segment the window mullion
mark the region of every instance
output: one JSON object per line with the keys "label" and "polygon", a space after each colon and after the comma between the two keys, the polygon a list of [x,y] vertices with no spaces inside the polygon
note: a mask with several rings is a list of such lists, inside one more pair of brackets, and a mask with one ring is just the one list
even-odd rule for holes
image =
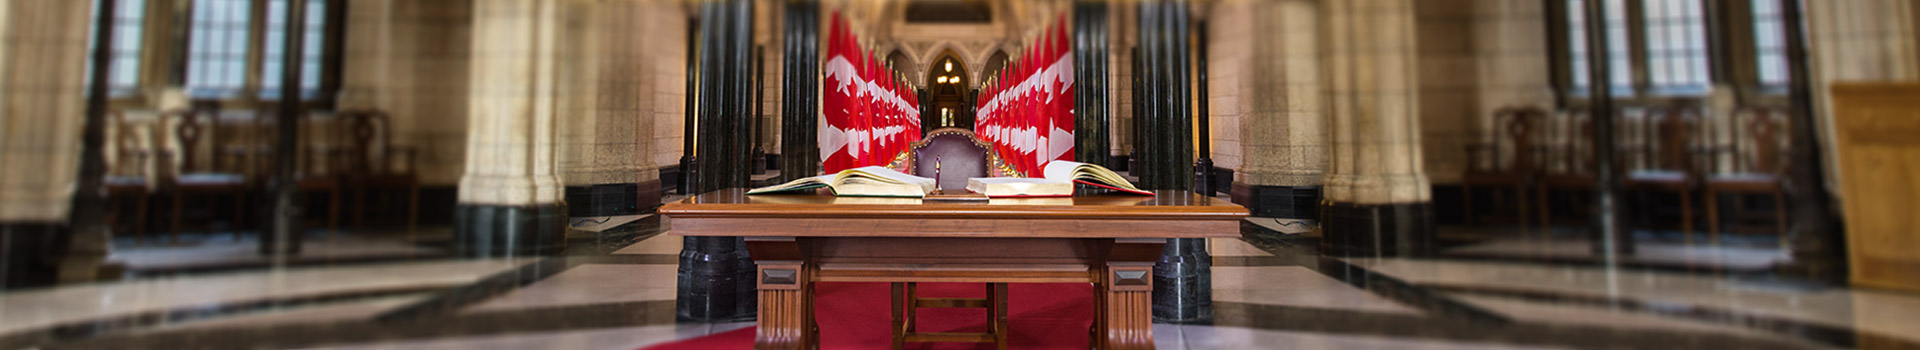
{"label": "window mullion", "polygon": [[1629,67],[1631,74],[1630,85],[1634,88],[1624,100],[1635,101],[1644,99],[1652,85],[1649,75],[1648,42],[1646,35],[1645,0],[1631,0],[1626,2],[1625,18],[1628,35]]}
{"label": "window mullion", "polygon": [[252,4],[249,9],[248,38],[245,68],[243,73],[244,79],[243,87],[237,100],[244,102],[259,102],[258,94],[261,86],[261,78],[258,73],[261,68],[264,48],[267,9],[269,0],[251,0]]}

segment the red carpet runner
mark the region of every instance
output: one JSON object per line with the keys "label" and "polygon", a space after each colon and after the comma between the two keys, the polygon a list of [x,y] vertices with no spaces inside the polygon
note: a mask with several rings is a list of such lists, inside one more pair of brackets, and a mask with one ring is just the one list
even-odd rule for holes
{"label": "red carpet runner", "polygon": [[[1091,284],[1010,284],[1009,289],[1009,347],[1013,349],[1088,349],[1088,328],[1092,324],[1093,290]],[[816,288],[816,320],[821,328],[821,349],[889,349],[891,345],[889,296],[890,286],[884,283],[817,283]],[[986,309],[939,309],[921,308],[918,316],[920,332],[983,332],[987,327]],[[715,349],[752,349],[756,329],[750,328],[651,346],[646,350]],[[921,297],[985,297],[985,284],[922,283],[919,288]],[[993,344],[945,343],[910,344],[907,349],[991,349]]]}

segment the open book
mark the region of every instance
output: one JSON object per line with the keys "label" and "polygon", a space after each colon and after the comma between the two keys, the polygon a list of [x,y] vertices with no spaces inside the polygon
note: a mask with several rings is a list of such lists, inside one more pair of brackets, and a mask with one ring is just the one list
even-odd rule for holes
{"label": "open book", "polygon": [[935,179],[910,175],[880,166],[869,166],[860,168],[844,170],[838,173],[805,178],[777,185],[753,189],[746,193],[751,195],[810,190],[827,186],[836,196],[903,197],[923,197],[936,188]]}
{"label": "open book", "polygon": [[1043,178],[969,178],[968,190],[984,194],[990,197],[1058,197],[1071,196],[1073,192],[1073,183],[1079,183],[1128,193],[1152,196],[1153,193],[1139,189],[1120,175],[1106,168],[1097,165],[1068,161],[1051,161],[1043,170]]}

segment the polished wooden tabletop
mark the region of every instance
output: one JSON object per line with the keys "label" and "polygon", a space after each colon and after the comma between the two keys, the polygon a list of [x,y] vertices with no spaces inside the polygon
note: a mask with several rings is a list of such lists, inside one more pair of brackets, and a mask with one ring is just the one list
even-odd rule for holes
{"label": "polished wooden tabletop", "polygon": [[1235,204],[1185,191],[1157,191],[1155,196],[1123,194],[1110,194],[1049,198],[1001,198],[984,201],[939,201],[914,198],[839,197],[823,192],[816,193],[745,195],[746,190],[736,188],[705,193],[661,206],[658,213],[673,218],[767,218],[790,217],[825,218],[897,218],[905,215],[927,219],[1100,219],[1105,218],[1139,220],[1237,220],[1248,216],[1248,210]]}

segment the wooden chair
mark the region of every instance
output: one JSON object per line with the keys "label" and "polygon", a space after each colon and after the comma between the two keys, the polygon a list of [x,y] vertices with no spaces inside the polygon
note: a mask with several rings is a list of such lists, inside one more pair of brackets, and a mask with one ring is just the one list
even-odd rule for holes
{"label": "wooden chair", "polygon": [[[326,194],[328,210],[325,224],[330,234],[337,234],[340,226],[341,209],[345,190],[340,170],[344,153],[338,149],[317,145],[338,143],[338,140],[322,140],[303,136],[294,154],[297,158],[294,178],[296,190],[302,193],[322,192]],[[259,143],[248,149],[253,158],[250,162],[255,168],[252,172],[270,180],[276,173],[275,164],[279,157],[274,148],[278,138],[278,124],[277,111],[263,110],[257,116],[252,132],[259,136],[252,138]],[[303,115],[299,120],[304,123],[303,128],[309,130],[315,129],[307,116]]]}
{"label": "wooden chair", "polygon": [[[894,282],[892,286],[892,333],[893,349],[903,349],[906,343],[953,342],[993,343],[997,349],[1006,349],[1008,329],[1007,283],[986,283],[986,298],[919,298],[916,282]],[[921,140],[910,145],[912,152],[907,166],[914,175],[935,178],[939,188],[944,192],[964,191],[968,178],[987,177],[994,157],[990,148],[970,131],[957,128],[943,128],[932,131]],[[989,330],[984,333],[925,333],[917,332],[915,319],[919,308],[979,308],[988,310]]]}
{"label": "wooden chair", "polygon": [[[1518,220],[1523,227],[1527,225],[1529,211],[1526,191],[1532,186],[1538,173],[1534,133],[1542,127],[1547,111],[1536,107],[1512,107],[1499,110],[1495,115],[1496,131],[1489,142],[1469,145],[1467,149],[1469,168],[1461,178],[1463,218],[1469,225],[1476,222],[1473,191],[1474,187],[1503,187],[1513,190]],[[1493,164],[1489,169],[1481,164]],[[1501,162],[1504,155],[1506,162]]]}
{"label": "wooden chair", "polygon": [[199,148],[215,146],[218,142],[207,137],[218,117],[213,110],[200,109],[168,113],[165,119],[173,120],[173,129],[178,148],[160,153],[166,160],[162,164],[177,164],[175,170],[166,177],[167,189],[172,192],[172,225],[171,242],[177,243],[183,224],[184,198],[191,195],[213,194],[233,196],[235,203],[233,227],[237,239],[245,218],[247,197],[251,183],[244,174],[211,171],[201,159]]}
{"label": "wooden chair", "polygon": [[[123,112],[116,110],[108,114],[115,132],[112,138],[116,161],[110,167],[103,184],[109,198],[132,197],[135,203],[134,221],[129,224],[131,230],[134,234],[136,243],[145,241],[146,232],[153,181],[150,181],[151,142],[142,142],[141,134],[135,125],[128,122]],[[117,201],[110,201],[108,222],[119,223],[120,210]]]}
{"label": "wooden chair", "polygon": [[1694,218],[1692,205],[1694,189],[1700,184],[1700,170],[1695,156],[1701,149],[1696,147],[1696,134],[1702,117],[1699,108],[1688,106],[1678,106],[1669,108],[1651,110],[1644,120],[1644,140],[1650,144],[1643,148],[1645,154],[1642,159],[1650,166],[1627,173],[1622,182],[1624,189],[1643,193],[1652,192],[1670,192],[1679,195],[1681,217],[1681,227],[1686,240],[1690,244]]}
{"label": "wooden chair", "polygon": [[1718,199],[1721,194],[1769,194],[1774,202],[1776,228],[1784,247],[1787,236],[1787,221],[1784,173],[1786,160],[1781,146],[1785,139],[1784,120],[1786,113],[1781,110],[1765,108],[1744,108],[1734,114],[1736,126],[1734,133],[1747,139],[1734,141],[1731,154],[1733,171],[1716,173],[1707,177],[1704,186],[1711,242],[1718,244],[1721,230]]}
{"label": "wooden chair", "polygon": [[[364,226],[368,193],[382,189],[399,189],[408,194],[406,226],[410,236],[417,229],[420,189],[416,165],[417,151],[411,148],[396,146],[391,141],[390,119],[386,113],[376,110],[342,111],[337,115],[351,139],[345,146],[340,174],[345,184],[353,190],[354,225]],[[394,160],[400,160],[401,167],[396,169]]]}
{"label": "wooden chair", "polygon": [[1571,111],[1561,118],[1562,127],[1552,132],[1564,143],[1545,148],[1543,152],[1543,167],[1535,183],[1536,206],[1538,210],[1540,228],[1551,228],[1553,211],[1551,195],[1555,191],[1568,191],[1591,192],[1597,182],[1595,171],[1596,167],[1592,145],[1592,120],[1585,111]]}

